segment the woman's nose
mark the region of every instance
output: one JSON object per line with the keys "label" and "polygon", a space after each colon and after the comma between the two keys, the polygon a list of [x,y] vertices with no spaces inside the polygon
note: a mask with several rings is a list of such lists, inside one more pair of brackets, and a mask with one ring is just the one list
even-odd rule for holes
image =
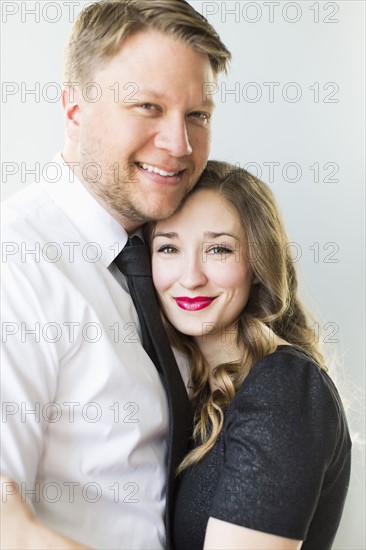
{"label": "woman's nose", "polygon": [[179,282],[183,287],[188,289],[192,289],[203,286],[207,283],[207,277],[205,273],[204,266],[201,258],[195,256],[191,258],[187,258],[184,263],[183,270],[181,274]]}

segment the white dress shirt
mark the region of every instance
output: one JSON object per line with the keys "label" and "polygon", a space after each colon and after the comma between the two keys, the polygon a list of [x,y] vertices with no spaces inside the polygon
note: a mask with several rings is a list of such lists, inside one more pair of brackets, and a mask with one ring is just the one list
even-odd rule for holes
{"label": "white dress shirt", "polygon": [[2,442],[2,472],[19,484],[19,489],[33,507],[38,517],[49,527],[94,548],[159,549],[164,547],[165,462],[168,414],[166,397],[158,372],[141,345],[137,315],[130,296],[111,263],[127,241],[127,233],[98,203],[86,190],[59,155],[54,159],[63,173],[58,182],[34,184],[3,204],[6,211],[3,233],[3,293]]}

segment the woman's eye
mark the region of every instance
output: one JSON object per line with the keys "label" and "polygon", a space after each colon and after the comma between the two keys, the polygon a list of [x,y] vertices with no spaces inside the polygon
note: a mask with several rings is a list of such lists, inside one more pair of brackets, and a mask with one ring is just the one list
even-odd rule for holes
{"label": "woman's eye", "polygon": [[212,247],[207,250],[207,254],[217,255],[221,255],[228,254],[232,252],[231,248],[226,247],[228,246],[217,245]]}
{"label": "woman's eye", "polygon": [[160,247],[157,250],[158,253],[169,254],[173,254],[177,252],[177,250],[174,246],[170,245],[164,245]]}

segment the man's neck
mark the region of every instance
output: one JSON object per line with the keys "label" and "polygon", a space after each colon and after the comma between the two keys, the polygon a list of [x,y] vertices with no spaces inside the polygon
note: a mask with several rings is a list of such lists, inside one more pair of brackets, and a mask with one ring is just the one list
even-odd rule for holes
{"label": "man's neck", "polygon": [[138,228],[142,226],[144,222],[139,220],[130,220],[118,212],[111,208],[107,201],[103,200],[102,196],[96,193],[93,189],[83,177],[82,172],[82,168],[77,160],[77,155],[76,155],[73,147],[68,143],[66,143],[61,154],[65,162],[74,173],[78,179],[92,197],[123,227],[128,234],[136,232]]}

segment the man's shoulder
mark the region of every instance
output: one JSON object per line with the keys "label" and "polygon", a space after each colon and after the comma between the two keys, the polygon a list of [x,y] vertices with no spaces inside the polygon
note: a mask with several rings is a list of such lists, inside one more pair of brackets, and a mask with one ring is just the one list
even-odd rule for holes
{"label": "man's shoulder", "polygon": [[33,183],[2,201],[1,206],[3,215],[2,218],[2,225],[8,223],[14,218],[34,214],[45,204],[51,201],[50,197],[46,192],[44,185],[37,183]]}
{"label": "man's shoulder", "polygon": [[40,273],[48,274],[50,279],[55,276],[55,271],[64,272],[64,266],[73,250],[72,247],[65,250],[65,243],[79,245],[82,239],[78,230],[62,209],[47,191],[47,187],[41,183],[35,183],[5,200],[1,205],[2,214],[1,227],[1,259],[3,269],[9,274],[12,284],[21,279],[26,264],[27,277],[36,287],[41,281]]}
{"label": "man's shoulder", "polygon": [[23,190],[9,197],[1,203],[1,215],[2,241],[12,240],[17,241],[31,241],[36,238],[41,240],[45,239],[48,240],[53,236],[57,237],[59,231],[66,228],[67,220],[62,210],[47,192],[46,186],[41,183],[35,183],[29,185]]}

